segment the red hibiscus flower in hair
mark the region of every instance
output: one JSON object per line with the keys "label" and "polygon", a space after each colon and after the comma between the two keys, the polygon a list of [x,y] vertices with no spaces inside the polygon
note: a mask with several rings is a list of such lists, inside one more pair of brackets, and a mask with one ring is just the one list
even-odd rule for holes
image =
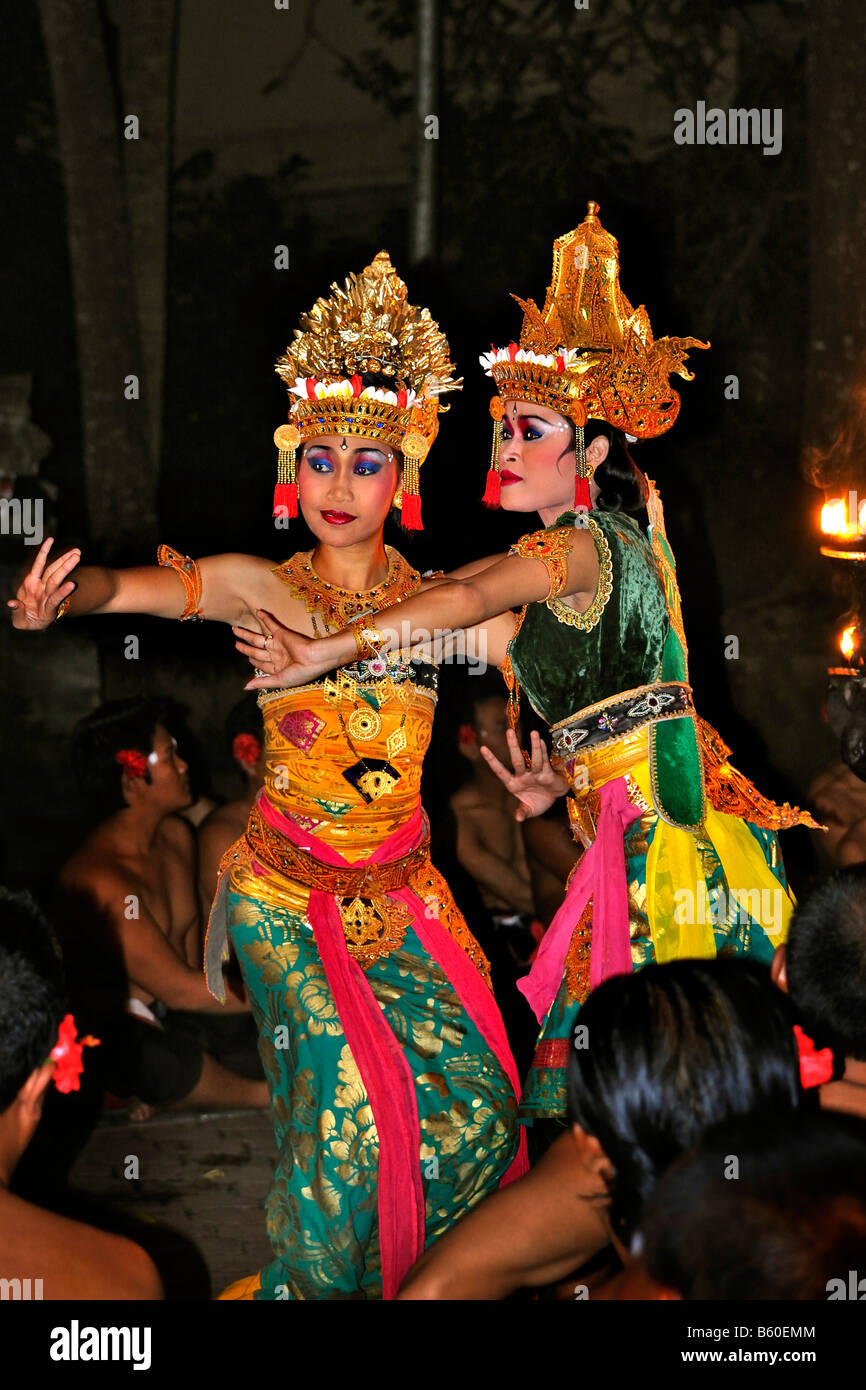
{"label": "red hibiscus flower in hair", "polygon": [[261,753],[261,742],[254,735],[247,733],[238,733],[232,741],[232,753],[236,759],[246,764],[253,764],[257,762]]}
{"label": "red hibiscus flower in hair", "polygon": [[805,1033],[799,1025],[793,1025],[799,1055],[801,1084],[806,1089],[821,1085],[832,1079],[834,1067],[834,1055],[831,1048],[816,1049],[814,1042]]}
{"label": "red hibiscus flower in hair", "polygon": [[141,778],[145,776],[148,766],[148,761],[146,756],[138,750],[132,749],[121,749],[115,755],[115,760],[130,778]]}
{"label": "red hibiscus flower in hair", "polygon": [[83,1071],[82,1055],[84,1046],[99,1046],[99,1040],[89,1035],[77,1042],[76,1037],[77,1031],[73,1015],[68,1013],[60,1024],[58,1040],[49,1057],[57,1063],[53,1079],[59,1092],[66,1093],[80,1089],[79,1077]]}

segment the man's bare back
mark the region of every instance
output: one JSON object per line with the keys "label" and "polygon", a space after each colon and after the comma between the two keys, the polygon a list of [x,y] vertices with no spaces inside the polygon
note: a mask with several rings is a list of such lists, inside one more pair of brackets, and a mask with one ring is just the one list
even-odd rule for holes
{"label": "man's bare back", "polygon": [[163,1298],[161,1282],[151,1259],[141,1248],[128,1239],[101,1231],[39,1208],[0,1187],[0,1277],[7,1279],[40,1279],[40,1296],[46,1300],[150,1300]]}
{"label": "man's bare back", "polygon": [[[62,890],[93,901],[109,931],[116,933],[117,942],[128,965],[138,957],[135,938],[155,926],[164,936],[182,962],[193,969],[199,965],[201,948],[198,904],[195,892],[195,837],[191,827],[178,816],[170,814],[156,828],[150,846],[132,841],[114,817],[98,826],[64,867],[60,881]],[[152,975],[146,980],[129,971],[129,995],[149,1005],[157,996]]]}

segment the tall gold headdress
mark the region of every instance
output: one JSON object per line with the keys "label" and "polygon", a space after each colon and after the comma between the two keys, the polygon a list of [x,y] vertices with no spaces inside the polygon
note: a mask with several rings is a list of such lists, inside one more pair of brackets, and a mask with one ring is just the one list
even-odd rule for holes
{"label": "tall gold headdress", "polygon": [[319,298],[295,331],[295,339],[274,367],[287,386],[290,398],[289,424],[278,427],[273,438],[278,449],[278,479],[274,496],[274,515],[297,516],[296,450],[303,442],[324,434],[369,436],[402,451],[404,462],[401,509],[402,525],[421,530],[419,468],[438,432],[439,398],[445,392],[461,388],[462,381],[455,378],[448,342],[428,310],[408,304],[407,288],[392,265],[387,252],[381,251],[359,275],[350,274],[342,288],[332,283],[330,299]]}
{"label": "tall gold headdress", "polygon": [[490,408],[494,421],[494,447],[484,500],[489,505],[498,505],[500,484],[498,464],[505,399],[543,404],[574,421],[576,438],[575,507],[589,507],[589,474],[585,457],[583,427],[588,418],[602,420],[636,438],[653,438],[670,428],[679,413],[680,396],[671,389],[669,378],[673,372],[690,381],[694,375],[684,365],[688,349],[710,347],[693,337],[654,340],[646,308],[633,309],[620,287],[618,242],[600,224],[598,203],[588,202],[586,219],[575,229],[554,242],[552,279],[541,311],[534,302],[513,296],[525,311],[520,341],[482,355],[479,361],[498,388]]}

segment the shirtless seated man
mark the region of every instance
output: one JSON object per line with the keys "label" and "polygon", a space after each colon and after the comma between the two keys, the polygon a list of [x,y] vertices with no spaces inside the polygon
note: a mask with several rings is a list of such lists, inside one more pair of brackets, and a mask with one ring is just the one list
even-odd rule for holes
{"label": "shirtless seated man", "polygon": [[255,694],[251,692],[229,711],[226,721],[226,742],[244,783],[243,792],[235,799],[217,807],[198,825],[198,878],[203,920],[207,920],[216,891],[220,862],[223,855],[246,830],[253,801],[263,784],[265,769],[264,733],[262,717]]}
{"label": "shirtless seated man", "polygon": [[473,876],[494,923],[503,930],[517,964],[525,964],[538,944],[541,928],[547,926],[563,901],[567,879],[580,853],[570,831],[563,803],[558,800],[545,815],[527,817],[526,808],[513,796],[489,756],[490,752],[504,769],[524,769],[517,738],[509,732],[507,697],[499,672],[467,676],[458,688],[462,695],[457,740],[459,752],[472,769],[450,802],[457,828],[457,855],[462,866]]}
{"label": "shirtless seated man", "polygon": [[203,975],[194,832],[176,813],[191,801],[188,777],[158,700],[132,699],[105,704],[79,724],[74,738],[74,758],[79,779],[104,817],[63,868],[60,884],[63,901],[58,919],[71,998],[89,1030],[104,1039],[101,1060],[107,1091],[151,1104],[203,1108],[266,1107],[267,1087],[255,1056],[251,1075],[242,1075],[220,1062],[220,1025],[228,1014],[248,1013],[248,1005],[229,989],[224,1006],[210,995]]}
{"label": "shirtless seated man", "polygon": [[530,919],[534,914],[534,900],[520,825],[515,820],[515,800],[483,759],[481,746],[489,748],[501,761],[511,763],[506,737],[508,727],[506,691],[498,672],[467,676],[460,686],[463,696],[463,719],[457,730],[458,749],[468,764],[464,785],[450,797],[457,830],[456,848],[459,861],[476,882],[485,906],[496,921],[510,922],[520,914]]}
{"label": "shirtless seated man", "polygon": [[[148,1255],[132,1241],[46,1211],[7,1190],[19,1160],[38,1126],[46,1090],[51,1084],[56,1064],[48,1057],[57,1040],[63,1009],[49,932],[31,899],[0,890],[0,1074],[0,1298],[42,1298],[46,1300],[162,1299],[163,1293],[157,1271]],[[85,1068],[98,1049],[86,1051]]]}

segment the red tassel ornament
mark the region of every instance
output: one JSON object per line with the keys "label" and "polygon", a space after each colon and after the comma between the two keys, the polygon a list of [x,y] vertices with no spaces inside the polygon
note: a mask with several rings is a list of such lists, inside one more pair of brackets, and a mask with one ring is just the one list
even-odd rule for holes
{"label": "red tassel ornament", "polygon": [[499,469],[499,459],[502,443],[502,421],[504,417],[504,403],[498,395],[492,398],[489,408],[494,424],[490,464],[488,470],[482,504],[494,509],[501,505],[501,477]]}
{"label": "red tassel ornament", "polygon": [[583,423],[575,421],[575,475],[574,508],[575,512],[591,510],[591,500],[589,488],[589,480],[592,472],[587,464]]}
{"label": "red tassel ornament", "polygon": [[289,518],[295,518],[298,514],[298,491],[297,482],[287,483],[278,482],[274,488],[273,517],[285,516]]}
{"label": "red tassel ornament", "polygon": [[401,513],[401,523],[406,530],[423,531],[421,516],[420,485],[420,463],[429,451],[429,442],[418,428],[411,427],[404,436],[401,445],[404,460],[403,469]]}
{"label": "red tassel ornament", "polygon": [[490,508],[498,508],[501,504],[501,477],[498,469],[491,466],[487,474],[485,491],[481,500],[483,505]]}
{"label": "red tassel ornament", "polygon": [[575,475],[574,511],[578,511],[582,509],[591,510],[591,500],[589,488],[589,479],[585,476]]}
{"label": "red tassel ornament", "polygon": [[296,425],[289,424],[278,427],[274,435],[274,442],[278,450],[278,476],[274,491],[272,516],[275,518],[285,517],[294,519],[298,514],[298,490],[296,476],[296,452],[303,439]]}
{"label": "red tassel ornament", "polygon": [[421,515],[421,502],[419,494],[407,492],[404,487],[402,496],[401,515],[401,523],[406,530],[423,531]]}

